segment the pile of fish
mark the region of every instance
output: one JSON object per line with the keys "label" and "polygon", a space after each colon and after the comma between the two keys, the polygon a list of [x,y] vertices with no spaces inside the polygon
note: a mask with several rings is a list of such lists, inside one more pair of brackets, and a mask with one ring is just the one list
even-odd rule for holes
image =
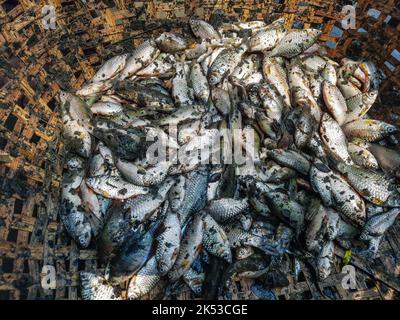
{"label": "pile of fish", "polygon": [[[276,299],[272,289],[288,283],[281,269],[282,258],[291,256],[312,266],[318,281],[328,278],[333,268],[335,248],[339,243],[355,254],[369,258],[374,257],[385,232],[394,222],[400,211],[400,194],[396,179],[400,177],[400,151],[392,147],[391,142],[399,130],[396,126],[369,118],[367,113],[377,98],[381,79],[380,72],[372,62],[343,59],[339,62],[333,61],[318,43],[319,29],[287,30],[283,18],[268,25],[261,21],[243,23],[223,24],[217,29],[201,19],[190,18],[189,23],[192,34],[164,33],[146,40],[130,53],[115,56],[104,63],[89,82],[74,93],[62,91],[60,95],[65,144],[68,150],[63,179],[61,219],[67,233],[81,248],[96,247],[99,259],[105,270],[104,274],[81,272],[81,294],[84,299],[141,299],[158,285],[164,288],[166,299],[187,285],[196,297],[229,297],[227,286],[233,275],[255,279],[251,291],[261,299]],[[215,134],[224,129],[237,130],[232,139],[221,138],[224,148],[238,147],[241,153],[251,151],[252,170],[246,170],[248,164],[222,157],[222,161],[204,162],[194,151],[208,148],[216,143]],[[163,149],[153,150],[155,145],[188,152],[190,161],[180,162],[173,151],[161,160],[152,161]],[[245,128],[253,133],[251,141],[243,134]]]}

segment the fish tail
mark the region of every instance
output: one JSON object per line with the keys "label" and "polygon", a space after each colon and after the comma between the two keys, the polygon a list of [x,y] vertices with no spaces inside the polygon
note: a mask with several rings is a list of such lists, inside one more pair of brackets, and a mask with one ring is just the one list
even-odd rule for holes
{"label": "fish tail", "polygon": [[270,51],[264,51],[262,52],[264,56],[264,60],[265,59],[273,58],[275,56],[273,50],[268,50]]}

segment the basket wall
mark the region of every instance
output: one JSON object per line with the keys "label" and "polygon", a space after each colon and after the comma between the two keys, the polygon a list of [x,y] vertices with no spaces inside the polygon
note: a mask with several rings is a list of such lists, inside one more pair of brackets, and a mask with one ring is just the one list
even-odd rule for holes
{"label": "basket wall", "polygon": [[[194,1],[172,0],[125,1],[121,0],[87,1],[31,1],[0,0],[0,268],[0,299],[79,299],[78,284],[78,270],[97,270],[96,253],[94,249],[80,250],[66,236],[58,219],[59,192],[63,163],[63,143],[60,137],[60,126],[58,93],[60,89],[75,90],[94,74],[96,70],[107,58],[122,52],[128,52],[152,33],[170,29],[187,28],[186,23],[188,16],[196,15],[216,23],[221,20],[273,20],[280,16],[286,16],[289,28],[321,28],[324,32],[320,42],[329,44],[329,54],[336,57],[358,53],[377,62],[388,78],[382,89],[387,90],[400,85],[399,69],[395,51],[399,42],[400,1],[390,0],[359,0],[357,10],[357,29],[345,31],[339,37],[333,26],[341,28],[340,20],[342,7],[353,1],[305,0],[232,0],[228,1],[216,0]],[[338,298],[390,298],[394,291],[386,287],[384,291],[375,282],[370,287],[363,282],[355,293],[341,292]],[[57,280],[55,290],[46,290],[40,285],[42,265],[52,265],[56,268]],[[42,7],[47,4],[53,4],[56,9],[56,29],[46,30],[42,22]],[[382,247],[399,253],[398,227],[390,232]],[[316,298],[313,287],[306,275],[300,283],[290,285],[299,292],[312,291],[310,298]],[[398,255],[395,261],[386,261],[386,268],[399,272]],[[379,18],[370,17],[371,9],[380,10]],[[280,295],[284,298],[292,298],[286,289]],[[245,293],[238,292],[235,297],[246,297]],[[393,287],[399,288],[398,283],[389,281]],[[246,283],[241,282],[241,287],[246,293]],[[366,33],[356,31],[362,27]],[[190,298],[184,293],[181,298]],[[340,279],[332,283],[333,288]]]}

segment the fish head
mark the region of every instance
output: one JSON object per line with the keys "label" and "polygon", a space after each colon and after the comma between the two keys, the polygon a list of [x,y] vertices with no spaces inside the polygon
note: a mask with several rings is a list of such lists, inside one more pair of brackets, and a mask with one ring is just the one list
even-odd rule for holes
{"label": "fish head", "polygon": [[314,39],[319,37],[322,33],[322,31],[318,29],[309,29],[308,28],[307,33],[309,37]]}
{"label": "fish head", "polygon": [[386,133],[390,134],[394,134],[399,132],[400,130],[397,126],[386,123],[382,123],[382,128]]}
{"label": "fish head", "polygon": [[136,285],[133,285],[128,288],[128,295],[129,299],[137,299],[142,295],[141,291],[141,287]]}
{"label": "fish head", "polygon": [[232,254],[230,250],[226,250],[226,251],[222,253],[221,258],[222,258],[229,263],[232,263]]}
{"label": "fish head", "polygon": [[84,160],[81,158],[77,156],[74,156],[70,158],[66,161],[66,164],[69,170],[78,170],[83,168],[84,166]]}

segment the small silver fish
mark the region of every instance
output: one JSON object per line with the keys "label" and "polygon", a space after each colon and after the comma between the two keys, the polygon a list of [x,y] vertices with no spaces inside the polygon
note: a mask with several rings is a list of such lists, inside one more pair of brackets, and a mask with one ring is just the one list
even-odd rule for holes
{"label": "small silver fish", "polygon": [[159,49],[164,52],[170,53],[174,53],[185,50],[188,46],[188,42],[182,35],[172,32],[163,32],[159,37],[155,39],[155,41]]}
{"label": "small silver fish", "polygon": [[199,38],[205,40],[215,39],[220,40],[221,38],[220,34],[208,23],[203,20],[192,18],[189,19],[189,24],[194,35]]}
{"label": "small silver fish", "polygon": [[206,76],[204,75],[201,66],[197,63],[192,66],[191,70],[190,77],[191,84],[193,88],[195,96],[201,101],[206,104],[210,96],[210,88],[209,88]]}
{"label": "small silver fish", "polygon": [[383,236],[386,231],[392,226],[400,212],[400,208],[394,208],[386,212],[377,214],[367,220],[367,221],[360,236],[360,240],[372,240],[373,238]]}
{"label": "small silver fish", "polygon": [[290,91],[287,76],[286,71],[279,61],[278,58],[274,58],[264,57],[263,62],[263,73],[265,78],[267,82],[271,84],[283,98],[283,102],[285,103],[285,106],[289,108],[291,105],[290,95]]}
{"label": "small silver fish", "polygon": [[346,123],[362,118],[369,110],[375,102],[378,95],[378,91],[374,90],[366,93],[356,95],[346,100],[347,105],[348,109],[348,112],[346,116]]}
{"label": "small silver fish", "polygon": [[283,20],[276,20],[271,26],[259,31],[252,36],[249,40],[249,52],[264,51],[268,51],[272,49],[277,46],[284,37],[286,33],[283,27],[284,27]]}
{"label": "small silver fish", "polygon": [[333,261],[334,255],[334,245],[332,241],[328,241],[324,246],[321,251],[317,260],[317,265],[318,275],[321,280],[325,279],[331,274],[332,270]]}
{"label": "small silver fish", "polygon": [[155,255],[157,262],[159,274],[162,276],[166,275],[171,269],[174,264],[177,257],[180,249],[181,235],[181,225],[179,219],[179,215],[171,210],[168,210],[165,218],[162,224],[162,232],[158,235],[156,239],[157,243],[156,251]]}
{"label": "small silver fish", "polygon": [[202,248],[202,244],[204,224],[202,219],[202,215],[198,213],[193,219],[189,225],[185,229],[182,240],[180,245],[179,252],[174,264],[171,269],[168,273],[168,277],[171,281],[175,281],[181,277],[188,269],[189,271],[190,266],[197,257],[199,253]]}
{"label": "small silver fish", "polygon": [[125,161],[121,159],[117,158],[116,161],[116,166],[122,175],[127,181],[132,183],[138,186],[146,187],[153,186],[159,184],[166,179],[171,163],[167,161],[162,161],[151,167],[141,170],[139,166],[131,162]]}
{"label": "small silver fish", "polygon": [[134,50],[131,55],[127,60],[124,69],[120,72],[119,80],[123,80],[130,77],[136,73],[136,72],[150,64],[154,59],[156,59],[160,52],[155,41],[152,39],[150,39],[145,41],[136,48]]}
{"label": "small silver fish", "polygon": [[91,79],[92,82],[99,82],[114,78],[115,78],[118,74],[125,66],[129,54],[123,54],[121,55],[115,56],[105,62]]}
{"label": "small silver fish", "polygon": [[383,174],[366,169],[353,165],[347,165],[343,163],[338,163],[336,166],[337,170],[344,175],[351,186],[363,197],[367,200],[377,205],[384,206],[392,206],[397,207],[400,203],[400,194],[396,189],[392,181]]}
{"label": "small silver fish", "polygon": [[118,103],[112,102],[97,102],[92,105],[90,109],[93,114],[96,114],[104,116],[109,116],[114,115],[120,113],[123,109],[122,105]]}
{"label": "small silver fish", "polygon": [[247,49],[246,45],[243,45],[238,48],[227,48],[222,51],[217,57],[209,68],[207,77],[210,85],[214,86],[221,82],[224,78],[230,76],[235,69],[239,64],[242,58]]}
{"label": "small silver fish", "polygon": [[140,195],[132,199],[128,199],[124,202],[123,207],[129,215],[131,221],[138,224],[142,223],[148,219],[162,204],[166,198],[167,194],[174,182],[173,178],[167,178],[157,189],[150,192],[146,194]]}
{"label": "small silver fish", "polygon": [[149,188],[135,185],[124,180],[120,177],[116,176],[101,175],[103,176],[99,176],[91,177],[87,178],[86,182],[91,189],[95,192],[103,196],[108,198],[124,200],[141,194],[145,194],[149,192]]}
{"label": "small silver fish", "polygon": [[188,72],[189,74],[188,65],[184,62],[177,62],[175,65],[176,71],[175,75],[172,81],[172,96],[176,104],[180,106],[184,106],[189,105],[194,103],[191,97],[190,92],[188,81]]}

